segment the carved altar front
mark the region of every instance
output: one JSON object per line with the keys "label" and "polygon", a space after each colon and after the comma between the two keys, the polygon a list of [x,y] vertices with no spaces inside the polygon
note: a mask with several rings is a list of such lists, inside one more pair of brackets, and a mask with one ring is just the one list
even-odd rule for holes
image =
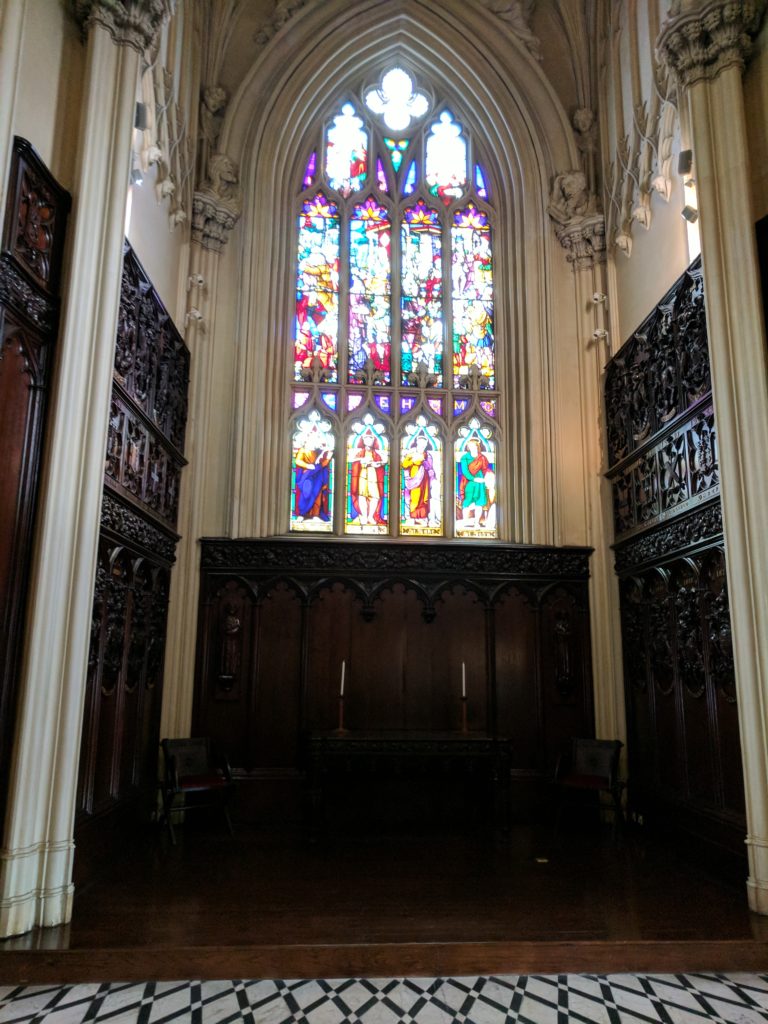
{"label": "carved altar front", "polygon": [[225,748],[238,777],[252,782],[255,802],[295,815],[304,777],[308,736],[337,728],[342,671],[344,675],[344,726],[350,733],[462,735],[462,682],[466,691],[466,726],[469,732],[510,740],[512,778],[545,780],[568,736],[593,734],[592,691],[589,654],[588,549],[521,546],[491,543],[335,542],[291,538],[282,540],[203,540],[194,732],[210,736]]}

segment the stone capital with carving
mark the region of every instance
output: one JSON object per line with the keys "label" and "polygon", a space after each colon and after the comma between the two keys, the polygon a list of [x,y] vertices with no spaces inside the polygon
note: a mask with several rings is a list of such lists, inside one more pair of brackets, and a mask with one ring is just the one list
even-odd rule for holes
{"label": "stone capital with carving", "polygon": [[605,221],[596,197],[589,192],[585,176],[582,171],[574,170],[557,175],[553,183],[548,212],[554,224],[556,237],[565,251],[567,260],[575,270],[588,269],[605,259]]}
{"label": "stone capital with carving", "polygon": [[108,31],[116,44],[130,46],[142,53],[153,44],[160,28],[174,13],[176,0],[73,0],[74,15],[86,32],[96,23]]}
{"label": "stone capital with carving", "polygon": [[751,52],[753,38],[759,30],[768,0],[676,0],[671,5],[669,15],[662,28],[656,44],[657,58],[676,78],[681,87],[686,88],[702,80],[713,80],[725,69],[735,66],[743,71]]}

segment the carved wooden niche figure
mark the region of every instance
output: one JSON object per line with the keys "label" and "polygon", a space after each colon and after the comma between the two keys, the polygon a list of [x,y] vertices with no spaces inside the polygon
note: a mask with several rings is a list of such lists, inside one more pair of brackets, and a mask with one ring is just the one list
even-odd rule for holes
{"label": "carved wooden niche figure", "polygon": [[218,593],[219,603],[218,669],[215,695],[217,699],[237,700],[243,659],[244,623],[246,611],[245,606],[245,592],[233,580]]}

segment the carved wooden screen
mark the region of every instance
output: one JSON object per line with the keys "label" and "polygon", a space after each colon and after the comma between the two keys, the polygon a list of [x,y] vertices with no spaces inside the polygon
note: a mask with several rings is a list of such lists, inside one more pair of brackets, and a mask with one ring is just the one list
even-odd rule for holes
{"label": "carved wooden screen", "polygon": [[540,786],[549,776],[567,737],[593,733],[587,584],[588,550],[503,545],[330,542],[293,538],[289,540],[203,540],[199,638],[193,730],[213,737],[228,754],[237,774],[250,785],[241,787],[241,799],[285,815],[296,814],[302,790],[303,752],[308,733],[336,729],[343,662],[345,727],[354,732],[455,733],[462,729],[462,676],[466,681],[468,730],[511,738],[514,776],[522,783],[514,791],[522,797],[526,782]]}
{"label": "carved wooden screen", "polygon": [[607,436],[614,501],[616,568],[620,578],[632,804],[641,814],[689,829],[737,853],[743,854],[744,801],[721,515],[717,432],[712,402],[702,271],[697,259],[609,364],[606,377]]}
{"label": "carved wooden screen", "polygon": [[174,560],[180,472],[186,461],[183,456],[190,354],[129,244],[125,245],[105,470],[99,553],[94,601],[78,797],[79,841],[95,827],[87,823],[107,811],[129,809],[141,798],[148,813],[155,792],[160,708],[170,566]]}
{"label": "carved wooden screen", "polygon": [[3,448],[0,463],[0,823],[3,819],[12,741],[30,554],[54,342],[57,334],[59,313],[59,286],[65,230],[71,197],[58,185],[26,140],[15,138],[0,254],[0,442]]}

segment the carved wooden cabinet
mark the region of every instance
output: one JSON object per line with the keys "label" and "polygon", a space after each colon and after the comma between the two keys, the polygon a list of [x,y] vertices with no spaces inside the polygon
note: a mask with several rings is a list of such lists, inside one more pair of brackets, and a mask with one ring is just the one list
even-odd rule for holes
{"label": "carved wooden cabinet", "polygon": [[510,738],[513,779],[547,779],[562,745],[571,735],[593,735],[587,584],[589,550],[527,547],[500,544],[325,541],[293,538],[284,540],[203,540],[199,642],[193,730],[210,736],[226,750],[239,777],[252,781],[261,801],[294,814],[305,768],[305,745],[308,735],[337,728],[341,671],[344,663],[344,725],[352,735],[369,731],[408,735],[459,733],[462,728],[462,664],[466,675],[468,731]]}
{"label": "carved wooden cabinet", "polygon": [[14,141],[0,256],[0,437],[2,445],[0,464],[0,823],[4,816],[14,724],[28,577],[53,351],[58,329],[62,255],[70,196],[57,184],[28,142],[17,137]]}
{"label": "carved wooden cabinet", "polygon": [[743,857],[745,812],[720,500],[717,430],[712,403],[702,272],[697,259],[611,361],[606,374],[606,423],[614,501],[616,568],[621,580],[621,607],[632,807],[650,820],[692,833],[715,848]]}

